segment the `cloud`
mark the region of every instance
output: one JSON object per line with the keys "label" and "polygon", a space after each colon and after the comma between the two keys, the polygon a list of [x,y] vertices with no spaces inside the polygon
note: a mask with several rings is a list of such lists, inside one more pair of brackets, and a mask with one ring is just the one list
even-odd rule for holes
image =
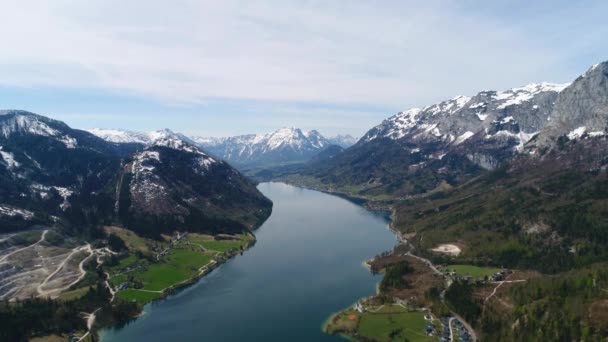
{"label": "cloud", "polygon": [[[458,93],[471,93],[486,86],[507,87],[516,86],[533,75],[549,76],[559,74],[555,72],[565,55],[558,48],[553,33],[551,41],[540,44],[534,32],[527,31],[531,24],[514,20],[506,22],[486,12],[476,11],[460,2],[431,2],[425,5],[402,2],[297,2],[275,1],[262,2],[208,1],[94,1],[80,2],[58,0],[48,1],[20,2],[3,6],[0,16],[0,40],[4,48],[0,58],[1,83],[5,85],[30,86],[85,87],[127,92],[178,102],[202,103],[211,98],[289,101],[320,101],[336,103],[378,103],[394,105],[422,104]],[[549,28],[559,23],[544,22]]]}

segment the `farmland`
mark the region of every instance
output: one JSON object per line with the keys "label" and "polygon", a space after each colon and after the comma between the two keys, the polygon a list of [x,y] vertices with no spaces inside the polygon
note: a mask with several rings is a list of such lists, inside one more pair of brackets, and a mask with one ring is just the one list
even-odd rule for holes
{"label": "farmland", "polygon": [[117,258],[107,267],[110,277],[109,281],[117,291],[117,298],[144,304],[164,296],[173,289],[203,274],[219,262],[245,249],[252,240],[252,236],[248,234],[226,235],[219,237],[197,234],[191,234],[175,237],[166,237],[164,241],[154,241],[142,238],[129,232],[125,232],[113,227],[111,232],[122,238],[130,252]]}

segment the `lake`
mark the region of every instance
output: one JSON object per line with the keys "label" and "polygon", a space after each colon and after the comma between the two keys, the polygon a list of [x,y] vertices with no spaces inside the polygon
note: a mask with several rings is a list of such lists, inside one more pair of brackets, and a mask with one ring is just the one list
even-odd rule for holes
{"label": "lake", "polygon": [[342,337],[325,335],[321,330],[322,325],[332,312],[339,311],[355,302],[358,298],[372,295],[381,276],[374,276],[362,265],[363,261],[393,247],[397,242],[396,237],[388,230],[388,215],[373,212],[340,197],[279,183],[261,183],[257,188],[274,202],[273,214],[255,233],[258,241],[252,248],[221,266],[192,286],[164,300],[147,305],[142,316],[122,329],[106,329],[101,334],[103,342],[139,341],[342,341]]}

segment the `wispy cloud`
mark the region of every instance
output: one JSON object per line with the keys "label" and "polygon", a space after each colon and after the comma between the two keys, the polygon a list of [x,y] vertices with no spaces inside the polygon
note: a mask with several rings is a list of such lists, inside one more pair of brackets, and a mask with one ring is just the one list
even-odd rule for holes
{"label": "wispy cloud", "polygon": [[290,102],[314,102],[350,105],[357,104],[406,107],[426,104],[461,93],[470,94],[485,88],[507,88],[534,81],[567,81],[588,64],[608,57],[608,48],[604,42],[608,29],[603,16],[608,6],[605,2],[587,2],[583,5],[552,1],[543,2],[509,1],[507,5],[494,5],[486,1],[374,2],[352,1],[255,1],[80,1],[57,0],[53,1],[25,1],[0,5],[0,41],[3,47],[0,57],[0,84],[7,86],[34,86],[99,89],[148,97],[171,104],[204,104],[212,99]]}

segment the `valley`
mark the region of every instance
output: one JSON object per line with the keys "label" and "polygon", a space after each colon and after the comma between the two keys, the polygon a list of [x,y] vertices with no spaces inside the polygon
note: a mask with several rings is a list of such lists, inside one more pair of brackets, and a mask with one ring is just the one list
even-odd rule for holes
{"label": "valley", "polygon": [[[8,109],[0,114],[0,179],[1,189],[0,218],[0,314],[11,329],[2,329],[2,340],[55,337],[79,340],[169,339],[155,310],[171,317],[174,324],[183,324],[181,309],[201,314],[196,325],[181,325],[183,339],[204,336],[210,339],[241,340],[252,335],[267,339],[334,340],[343,336],[363,341],[579,340],[598,340],[608,336],[603,312],[608,294],[606,217],[607,187],[606,109],[608,105],[608,62],[603,62],[568,84],[537,83],[504,91],[483,91],[471,97],[460,96],[422,108],[407,109],[383,121],[357,141],[351,137],[324,138],[318,131],[283,128],[267,134],[217,138],[190,137],[167,129],[145,133],[120,130],[77,130],[55,120],[28,112]],[[237,331],[224,325],[230,317],[255,316],[259,307],[265,320]],[[188,304],[199,299],[211,305],[204,314]],[[257,246],[265,235],[269,247]],[[381,212],[391,212],[390,224]],[[298,316],[285,321],[285,312]]]}

